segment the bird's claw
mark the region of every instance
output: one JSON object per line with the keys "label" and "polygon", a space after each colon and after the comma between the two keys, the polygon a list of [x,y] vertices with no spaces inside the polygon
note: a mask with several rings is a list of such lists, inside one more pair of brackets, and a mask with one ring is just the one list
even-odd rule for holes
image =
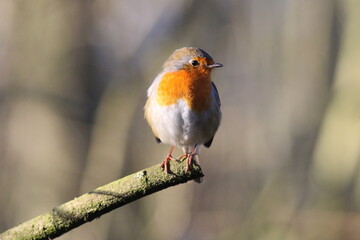
{"label": "bird's claw", "polygon": [[166,159],[161,163],[160,167],[165,169],[163,170],[168,174],[170,173],[169,168],[169,161],[172,160],[176,161],[177,159],[174,158],[170,155],[168,155]]}
{"label": "bird's claw", "polygon": [[190,153],[190,154],[186,154],[186,159],[185,157],[186,161],[186,172],[191,171],[192,169],[192,164],[197,162],[193,161],[193,159],[195,155],[196,154]]}
{"label": "bird's claw", "polygon": [[182,155],[179,159],[180,159],[180,161],[186,160],[186,170],[185,168],[186,172],[193,170],[192,169],[192,164],[194,164],[198,165],[198,163],[194,159],[195,155],[198,155],[195,153],[190,153]]}

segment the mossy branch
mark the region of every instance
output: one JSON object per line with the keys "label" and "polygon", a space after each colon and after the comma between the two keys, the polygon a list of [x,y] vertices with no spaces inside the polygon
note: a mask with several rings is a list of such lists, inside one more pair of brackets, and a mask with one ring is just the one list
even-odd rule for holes
{"label": "mossy branch", "polygon": [[185,172],[186,162],[170,161],[170,174],[166,174],[159,165],[156,165],[125,177],[98,188],[59,206],[46,213],[32,219],[0,234],[0,240],[15,239],[51,239],[59,236],[71,230],[104,214],[124,205],[148,195],[166,188],[180,184],[204,176],[199,166],[193,164],[193,168],[190,172]]}

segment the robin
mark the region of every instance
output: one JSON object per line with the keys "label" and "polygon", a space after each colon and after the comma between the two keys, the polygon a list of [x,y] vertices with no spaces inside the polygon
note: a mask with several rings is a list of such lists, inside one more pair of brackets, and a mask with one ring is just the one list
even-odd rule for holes
{"label": "robin", "polygon": [[165,172],[169,173],[168,161],[173,160],[177,160],[172,157],[174,146],[181,147],[184,153],[182,157],[186,158],[186,171],[190,171],[194,156],[198,154],[199,146],[203,144],[208,149],[211,145],[215,134],[220,123],[221,115],[220,106],[221,104],[216,86],[211,79],[211,73],[212,69],[224,66],[219,63],[215,63],[210,55],[200,48],[188,47],[184,47],[174,51],[173,53],[163,65],[163,69],[157,76],[147,91],[148,98],[144,108],[145,112],[145,117],[155,136],[156,141],[171,145],[170,151],[168,155],[161,165]]}

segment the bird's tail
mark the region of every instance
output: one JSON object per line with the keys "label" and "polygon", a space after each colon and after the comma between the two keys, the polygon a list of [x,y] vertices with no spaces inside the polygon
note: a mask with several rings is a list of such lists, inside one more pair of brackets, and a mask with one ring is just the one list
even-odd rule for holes
{"label": "bird's tail", "polygon": [[[205,177],[200,177],[193,180],[193,181],[199,184],[203,183],[205,181]],[[200,158],[198,153],[198,151],[194,157],[195,164],[199,165],[200,167]]]}

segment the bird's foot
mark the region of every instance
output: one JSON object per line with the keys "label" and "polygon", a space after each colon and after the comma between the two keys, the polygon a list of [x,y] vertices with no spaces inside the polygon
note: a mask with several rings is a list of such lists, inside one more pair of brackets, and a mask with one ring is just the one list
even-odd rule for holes
{"label": "bird's foot", "polygon": [[160,168],[164,168],[164,169],[167,174],[171,173],[169,171],[169,161],[171,160],[175,160],[176,162],[176,159],[172,157],[172,153],[174,149],[174,146],[171,146],[169,153],[166,159],[162,162],[160,166],[162,167]]}
{"label": "bird's foot", "polygon": [[[186,158],[186,172],[190,171],[192,169],[192,165],[193,163],[198,165],[198,163],[194,159],[196,155],[199,157],[198,154],[198,146],[196,143],[192,151],[192,152],[184,154],[184,155],[180,157],[181,160],[185,160]],[[183,150],[186,151],[186,150],[187,149]]]}
{"label": "bird's foot", "polygon": [[166,158],[161,164],[160,167],[165,169],[164,170],[167,174],[171,173],[169,171],[169,161],[172,160],[176,161],[176,159],[174,158],[169,154]]}
{"label": "bird's foot", "polygon": [[187,153],[189,154],[185,154],[180,157],[181,160],[185,160],[186,158],[186,172],[190,171],[192,168],[192,163],[197,164],[196,160],[194,160],[195,155],[197,155],[197,153]]}

